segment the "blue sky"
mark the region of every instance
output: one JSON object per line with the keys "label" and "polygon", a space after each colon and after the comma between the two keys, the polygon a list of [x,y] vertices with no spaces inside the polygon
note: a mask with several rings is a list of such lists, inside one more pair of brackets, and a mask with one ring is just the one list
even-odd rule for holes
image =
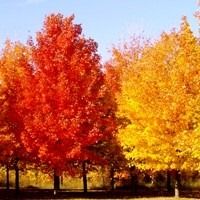
{"label": "blue sky", "polygon": [[29,35],[34,36],[36,31],[40,31],[45,16],[51,13],[55,13],[59,12],[66,16],[73,14],[75,14],[75,22],[82,25],[85,36],[93,38],[99,45],[99,52],[101,55],[103,61],[107,60],[110,55],[108,52],[112,47],[113,44],[117,44],[128,38],[134,34],[139,34],[144,31],[144,35],[155,38],[159,36],[162,31],[168,31],[175,27],[179,26],[182,16],[186,15],[193,31],[197,34],[198,32],[197,20],[192,16],[198,7],[197,4],[197,0],[0,0],[0,47],[2,47],[6,39],[9,38],[14,41],[18,40],[25,42]]}

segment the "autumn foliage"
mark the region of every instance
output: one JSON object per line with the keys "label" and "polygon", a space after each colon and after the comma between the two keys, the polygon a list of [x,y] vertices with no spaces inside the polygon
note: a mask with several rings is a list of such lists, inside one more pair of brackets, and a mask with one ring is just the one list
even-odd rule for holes
{"label": "autumn foliage", "polygon": [[18,42],[14,43],[7,41],[0,57],[0,150],[1,154],[0,161],[2,166],[13,166],[17,169],[19,163],[24,166],[23,164],[31,163],[34,167],[40,167],[46,170],[50,175],[53,171],[57,177],[66,171],[71,175],[82,172],[84,177],[92,165],[109,166],[112,174],[111,181],[114,189],[114,171],[128,168],[148,172],[162,171],[175,172],[200,170],[200,124],[200,51],[199,38],[192,32],[185,16],[183,19],[179,29],[163,34],[155,41],[147,40],[140,36],[133,39],[120,48],[113,48],[112,58],[103,67],[97,49],[97,44],[94,40],[86,38],[82,33],[81,25],[74,23],[74,16],[66,17],[60,14],[52,14],[45,18],[43,27],[36,35],[36,39],[30,39],[25,46]]}
{"label": "autumn foliage", "polygon": [[27,95],[31,88],[32,75],[32,71],[30,67],[28,62],[29,56],[29,52],[28,48],[23,45],[19,43],[12,43],[7,41],[0,61],[1,85],[1,145],[3,145],[2,154],[1,159],[7,163],[13,163],[17,159],[23,160],[24,159],[27,161],[28,158],[25,156],[26,152],[21,142],[21,134],[24,130],[24,122],[26,114],[28,111],[28,104],[29,99]]}
{"label": "autumn foliage", "polygon": [[101,70],[100,59],[97,53],[97,45],[93,40],[84,38],[81,34],[82,30],[80,25],[73,24],[73,16],[65,18],[61,15],[50,15],[45,21],[43,29],[37,33],[36,44],[31,44],[32,51],[32,55],[31,59],[34,70],[34,105],[32,111],[28,113],[25,124],[25,131],[22,136],[24,144],[28,152],[38,157],[40,161],[59,173],[67,169],[68,163],[80,161],[80,162],[89,160],[94,162],[100,160],[96,152],[92,151],[92,146],[97,144],[111,135],[115,127],[111,104],[109,103],[108,92],[104,84],[104,76]]}
{"label": "autumn foliage", "polygon": [[199,74],[200,70],[200,49],[199,42],[192,32],[186,18],[183,18],[181,26],[179,30],[168,33],[163,33],[158,41],[152,42],[134,40],[134,44],[141,44],[140,48],[135,48],[136,45],[130,46],[120,50],[115,49],[112,63],[116,69],[123,68],[124,72],[121,76],[120,85],[121,83],[120,91],[116,93],[118,108],[118,116],[127,119],[128,125],[120,128],[118,137],[124,150],[124,154],[129,161],[129,166],[135,166],[142,170],[199,170],[199,150],[198,146],[199,136],[199,122],[200,78]]}

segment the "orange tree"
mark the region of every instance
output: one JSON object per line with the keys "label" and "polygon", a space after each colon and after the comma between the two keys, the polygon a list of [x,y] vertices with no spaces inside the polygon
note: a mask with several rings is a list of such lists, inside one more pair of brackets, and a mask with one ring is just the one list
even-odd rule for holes
{"label": "orange tree", "polygon": [[162,170],[169,170],[174,172],[178,178],[178,172],[182,170],[190,170],[199,169],[199,123],[200,117],[199,113],[200,109],[200,48],[198,39],[193,34],[185,17],[184,17],[179,31],[173,31],[169,33],[163,33],[159,39],[153,43],[147,42],[135,41],[130,45],[125,45],[125,48],[119,49],[114,49],[112,64],[114,68],[123,69],[124,71],[120,79],[120,89],[116,94],[118,109],[118,116],[127,119],[128,125],[119,129],[118,137],[130,166],[135,166],[141,170],[149,170],[153,171]]}
{"label": "orange tree", "polygon": [[28,161],[28,157],[21,141],[21,136],[24,129],[24,122],[25,116],[28,110],[27,104],[28,98],[26,98],[30,90],[31,82],[32,70],[28,62],[29,56],[29,51],[27,47],[19,43],[12,43],[7,41],[4,49],[3,49],[0,61],[0,65],[1,83],[0,87],[1,93],[1,107],[0,130],[0,138],[1,158],[1,162],[7,166],[7,188],[9,188],[9,176],[8,171],[11,166],[14,166],[16,173],[16,189],[19,190],[19,163],[24,163]]}
{"label": "orange tree", "polygon": [[30,42],[32,50],[32,63],[34,70],[35,79],[34,94],[34,109],[30,112],[26,122],[26,130],[23,135],[23,141],[26,148],[29,153],[37,156],[42,164],[46,165],[55,172],[54,181],[55,189],[59,188],[59,175],[64,171],[70,170],[69,163],[73,162],[81,166],[83,174],[84,191],[87,191],[87,178],[86,180],[87,164],[90,162],[94,163],[101,162],[101,158],[93,147],[105,140],[112,134],[114,127],[113,112],[111,112],[112,106],[109,100],[108,91],[104,83],[104,76],[101,68],[99,55],[97,53],[97,44],[91,39],[86,39],[81,33],[82,31],[81,26],[73,23],[74,16],[65,18],[60,14],[55,15],[53,14],[46,18],[43,29],[37,33],[36,43]]}

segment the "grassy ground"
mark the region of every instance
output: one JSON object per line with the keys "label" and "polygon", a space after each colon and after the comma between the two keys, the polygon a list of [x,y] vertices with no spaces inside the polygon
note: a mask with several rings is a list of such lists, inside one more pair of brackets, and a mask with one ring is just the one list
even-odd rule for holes
{"label": "grassy ground", "polygon": [[128,199],[131,200],[195,200],[195,198],[179,198],[165,197],[153,197],[149,198],[140,198]]}
{"label": "grassy ground", "polygon": [[[128,200],[196,200],[193,198],[180,198],[166,197],[153,197],[149,198],[136,198],[132,199],[132,198]],[[76,199],[79,200],[91,200],[91,199]],[[92,200],[95,200],[93,198]]]}
{"label": "grassy ground", "polygon": [[47,200],[50,199],[61,200],[61,199],[88,200],[113,199],[113,200],[118,199],[139,200],[193,200],[198,199],[200,200],[200,191],[181,191],[181,198],[174,198],[172,193],[155,191],[148,191],[143,189],[142,191],[138,191],[137,195],[129,191],[123,191],[119,190],[113,191],[88,191],[88,193],[84,193],[81,191],[72,191],[58,190],[55,194],[55,190],[27,189],[22,189],[17,193],[16,194],[16,190],[8,190],[10,191],[0,189],[0,200],[3,199],[8,199],[6,200],[12,199],[16,199],[16,197],[18,197],[17,199],[23,200],[27,199],[31,200],[36,199],[34,200],[41,199]]}
{"label": "grassy ground", "polygon": [[[194,198],[179,198],[165,197],[153,197],[149,198],[131,198],[127,200],[197,200]],[[80,198],[76,198],[78,199],[74,198],[73,200],[94,200],[96,199],[92,199]]]}

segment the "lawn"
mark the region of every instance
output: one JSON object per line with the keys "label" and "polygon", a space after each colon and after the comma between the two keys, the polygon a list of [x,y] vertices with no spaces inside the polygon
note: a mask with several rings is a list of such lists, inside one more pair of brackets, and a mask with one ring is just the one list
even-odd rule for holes
{"label": "lawn", "polygon": [[181,198],[167,197],[153,197],[149,198],[134,198],[129,200],[194,200],[198,198]]}
{"label": "lawn", "polygon": [[[198,198],[180,198],[166,197],[153,197],[149,198],[128,198],[128,200],[194,200]],[[72,198],[70,199],[77,200],[94,200],[96,199],[86,198],[73,198],[75,199]]]}
{"label": "lawn", "polygon": [[[127,198],[130,200],[194,200],[197,198],[182,198],[168,197],[154,197],[146,198],[148,197],[144,198]],[[84,199],[80,198],[81,199],[78,198],[76,199],[83,200],[90,200],[88,199],[82,198]]]}

